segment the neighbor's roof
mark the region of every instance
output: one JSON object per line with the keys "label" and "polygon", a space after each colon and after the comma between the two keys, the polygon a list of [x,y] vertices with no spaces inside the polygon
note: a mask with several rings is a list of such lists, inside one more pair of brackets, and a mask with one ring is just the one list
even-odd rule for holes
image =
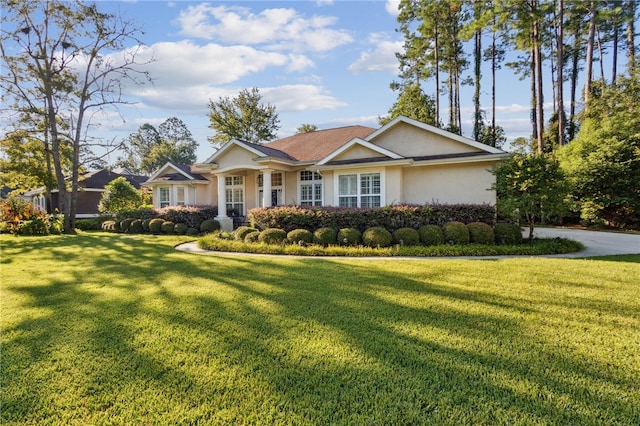
{"label": "neighbor's roof", "polygon": [[357,125],[324,130],[318,130],[311,132],[301,133],[288,137],[264,144],[262,148],[274,149],[283,152],[293,159],[300,161],[318,161],[324,158],[348,142],[355,138],[364,138],[375,131],[377,129]]}

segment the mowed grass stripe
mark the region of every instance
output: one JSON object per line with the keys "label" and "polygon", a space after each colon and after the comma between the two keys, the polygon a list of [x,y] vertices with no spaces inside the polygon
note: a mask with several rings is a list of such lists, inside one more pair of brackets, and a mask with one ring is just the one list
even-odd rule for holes
{"label": "mowed grass stripe", "polygon": [[0,388],[2,399],[1,424],[196,424],[605,424],[640,424],[640,305],[637,280],[640,268],[636,258],[585,260],[528,258],[491,261],[318,258],[199,256],[174,251],[180,237],[140,236],[83,232],[79,236],[25,237],[0,236],[2,247],[1,321],[2,365]]}

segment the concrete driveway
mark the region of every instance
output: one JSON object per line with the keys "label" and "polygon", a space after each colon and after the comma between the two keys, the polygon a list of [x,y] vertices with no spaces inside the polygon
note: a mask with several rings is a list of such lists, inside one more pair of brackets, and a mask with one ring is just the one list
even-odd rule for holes
{"label": "concrete driveway", "polygon": [[[602,256],[624,254],[640,254],[640,235],[636,234],[629,234],[571,229],[561,228],[534,228],[534,236],[541,238],[552,238],[557,237],[566,238],[581,242],[585,246],[585,250],[577,253],[572,253],[560,255],[551,255],[547,257],[579,257]],[[523,233],[524,238],[528,238],[528,227]]]}

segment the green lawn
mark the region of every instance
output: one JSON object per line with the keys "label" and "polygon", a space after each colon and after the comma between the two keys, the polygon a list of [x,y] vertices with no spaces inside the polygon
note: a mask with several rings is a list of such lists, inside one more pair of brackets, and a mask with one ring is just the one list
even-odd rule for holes
{"label": "green lawn", "polygon": [[412,424],[603,424],[640,425],[640,256],[593,260],[523,258],[498,260],[435,260],[259,257],[238,255],[201,256],[173,251],[181,237],[86,233],[75,236],[29,237],[0,236],[2,251],[0,307],[1,343],[0,424],[330,424],[385,425]]}

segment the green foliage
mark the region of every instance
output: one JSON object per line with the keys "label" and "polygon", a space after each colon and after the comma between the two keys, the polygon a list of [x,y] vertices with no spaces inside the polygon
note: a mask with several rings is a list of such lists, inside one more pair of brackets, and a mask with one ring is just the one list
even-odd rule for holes
{"label": "green foliage", "polygon": [[136,234],[143,233],[144,229],[142,225],[142,220],[138,219],[133,219],[129,227],[129,232],[132,233]]}
{"label": "green foliage", "polygon": [[76,229],[84,231],[98,230],[102,229],[101,224],[102,226],[103,220],[102,219],[96,218],[91,219],[85,218],[87,219],[77,219],[75,225]]}
{"label": "green foliage", "polygon": [[135,209],[141,206],[143,202],[140,192],[122,176],[115,179],[106,185],[98,206],[99,211],[103,213],[116,213],[125,210]]}
{"label": "green foliage", "polygon": [[246,235],[251,232],[256,231],[259,229],[247,226],[240,226],[234,231],[235,239],[241,241],[243,241]]}
{"label": "green foliage", "polygon": [[584,220],[593,222],[602,221],[613,227],[640,227],[640,83],[637,75],[632,79],[620,79],[614,87],[599,87],[590,98],[587,112],[581,124],[580,130],[575,140],[558,151],[558,157],[563,170],[567,175],[571,185],[572,195]]}
{"label": "green foliage", "polygon": [[247,233],[246,234],[243,241],[246,243],[255,243],[259,242],[259,238],[261,234],[261,232],[257,230]]}
{"label": "green foliage", "polygon": [[35,236],[42,236],[49,235],[49,228],[48,224],[44,218],[35,218],[30,220],[26,220],[22,222],[17,232],[18,235]]}
{"label": "green foliage", "polygon": [[493,228],[489,225],[483,222],[473,222],[466,225],[469,232],[470,240],[471,243],[476,243],[486,245],[494,244],[495,237]]}
{"label": "green foliage", "polygon": [[398,229],[392,233],[393,241],[394,243],[404,245],[411,246],[420,244],[420,236],[417,230],[410,228],[405,227]]}
{"label": "green foliage", "polygon": [[200,231],[204,233],[208,233],[213,232],[220,230],[221,227],[219,222],[213,219],[207,219],[200,224]]}
{"label": "green foliage", "polygon": [[327,227],[321,227],[313,232],[313,242],[320,245],[325,246],[331,245],[336,243],[337,235],[335,228]]}
{"label": "green foliage", "polygon": [[313,233],[308,230],[304,229],[295,229],[288,232],[287,235],[287,240],[294,244],[298,244],[301,242],[305,244],[309,244],[313,242]]}
{"label": "green foliage", "polygon": [[284,229],[288,232],[294,229],[306,229],[312,232],[320,227],[345,228],[354,228],[362,232],[369,227],[380,226],[392,231],[406,226],[416,229],[425,224],[437,224],[441,226],[448,221],[455,220],[465,223],[474,222],[493,222],[495,215],[495,208],[487,204],[455,204],[451,205],[443,204],[431,204],[429,205],[396,205],[377,208],[310,207],[290,206],[280,206],[268,208],[257,208],[249,211],[247,217],[252,226],[260,229],[273,228]]}
{"label": "green foliage", "polygon": [[174,225],[174,233],[178,235],[186,235],[187,231],[189,228],[186,224],[180,223]]}
{"label": "green foliage", "polygon": [[440,226],[431,224],[427,224],[429,225],[424,225],[419,228],[418,231],[420,238],[421,243],[428,246],[435,245],[439,245],[444,243],[444,237],[442,229]]}
{"label": "green foliage", "polygon": [[208,219],[212,219],[216,217],[218,211],[217,206],[174,206],[155,210],[155,214],[162,219],[176,223],[183,223],[191,227],[199,229],[202,222]]}
{"label": "green foliage", "polygon": [[258,241],[268,244],[281,244],[287,240],[287,234],[284,230],[275,228],[269,228],[260,232],[258,239]]}
{"label": "green foliage", "polygon": [[566,212],[568,206],[566,201],[569,190],[566,179],[559,167],[559,163],[552,157],[544,154],[536,155],[529,155],[515,154],[499,162],[492,171],[496,177],[496,182],[493,188],[497,190],[497,197],[499,216],[515,219],[517,215],[524,217],[530,229],[529,238],[533,238],[533,231],[536,220],[549,219],[556,215]]}
{"label": "green foliage", "polygon": [[209,105],[210,111],[209,115],[210,126],[217,134],[208,140],[216,145],[223,145],[234,138],[254,143],[258,143],[271,140],[275,138],[280,127],[278,115],[275,107],[269,104],[265,105],[261,103],[262,97],[257,88],[247,89],[242,90],[236,98],[220,97],[217,102],[210,101]]}
{"label": "green foliage", "polygon": [[163,221],[161,228],[162,233],[167,234],[173,234],[175,225],[173,222],[169,221]]}
{"label": "green foliage", "polygon": [[129,232],[130,226],[134,219],[131,218],[127,218],[120,221],[120,231],[123,232]]}
{"label": "green foliage", "polygon": [[198,229],[192,227],[188,227],[186,235],[189,236],[198,236],[199,234]]}
{"label": "green foliage", "polygon": [[162,233],[164,220],[159,218],[155,218],[150,220],[149,225],[149,231],[154,234],[158,234]]}
{"label": "green foliage", "polygon": [[147,219],[142,220],[142,227],[145,232],[150,232],[150,223],[152,219],[151,218],[147,218]]}
{"label": "green foliage", "polygon": [[495,242],[499,244],[505,244],[514,245],[521,244],[523,239],[522,234],[520,227],[515,224],[511,223],[495,223],[494,228]]}
{"label": "green foliage", "polygon": [[433,98],[423,92],[419,84],[412,83],[400,88],[400,92],[396,101],[390,109],[388,115],[378,119],[381,126],[386,124],[395,118],[402,115],[430,125],[437,125],[437,119],[435,116],[435,102]]}
{"label": "green foliage", "polygon": [[32,204],[17,196],[10,196],[9,198],[0,200],[0,221],[7,223],[7,230],[12,233],[16,233],[19,231],[22,221],[29,220],[40,219],[44,218],[45,214],[35,209]]}
{"label": "green foliage", "polygon": [[446,223],[443,227],[443,235],[445,243],[457,245],[460,244],[468,244],[470,241],[470,236],[469,231],[465,224],[457,221]]}
{"label": "green foliage", "polygon": [[387,247],[391,245],[392,241],[392,235],[389,231],[382,227],[372,227],[365,230],[362,235],[362,241],[365,246],[372,247]]}
{"label": "green foliage", "polygon": [[340,228],[337,235],[337,240],[338,244],[343,245],[352,246],[359,245],[362,240],[362,233],[358,229],[354,228]]}

